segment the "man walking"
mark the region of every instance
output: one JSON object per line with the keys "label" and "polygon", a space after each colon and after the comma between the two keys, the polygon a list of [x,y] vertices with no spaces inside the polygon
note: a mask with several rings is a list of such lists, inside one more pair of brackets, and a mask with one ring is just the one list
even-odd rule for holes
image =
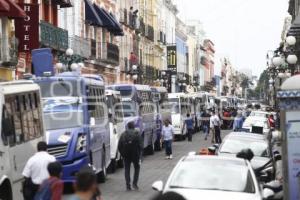
{"label": "man walking", "polygon": [[184,122],[183,128],[183,132],[186,126],[187,131],[188,141],[190,142],[192,141],[192,137],[194,128],[194,122],[192,118],[188,112],[187,117]]}
{"label": "man walking", "polygon": [[166,159],[172,159],[172,144],[174,133],[174,129],[172,125],[170,124],[169,120],[165,120],[164,125],[162,129],[162,139],[164,142],[166,154]]}
{"label": "man walking", "polygon": [[28,160],[22,173],[25,178],[25,181],[23,187],[23,195],[25,200],[32,200],[34,197],[41,183],[45,180],[49,178],[49,174],[47,168],[49,163],[55,162],[56,160],[54,156],[50,155],[47,151],[47,145],[46,143],[42,141],[37,144],[37,150],[38,152]]}
{"label": "man walking", "polygon": [[127,130],[122,134],[119,142],[118,149],[124,160],[126,187],[128,191],[132,190],[131,186],[130,171],[131,163],[133,163],[134,167],[134,176],[133,183],[132,185],[133,189],[138,190],[138,183],[140,168],[141,156],[143,148],[143,143],[142,138],[137,130],[135,130],[134,122],[129,122],[128,125],[128,130]]}
{"label": "man walking", "polygon": [[212,115],[211,119],[214,130],[215,138],[215,142],[219,144],[223,143],[222,142],[221,137],[221,128],[220,130],[221,122],[219,116],[214,112],[216,111],[212,111]]}
{"label": "man walking", "polygon": [[203,131],[205,135],[205,139],[206,141],[209,133],[210,123],[210,117],[209,113],[205,112],[207,111],[205,109],[204,112],[203,112],[201,117],[202,121]]}

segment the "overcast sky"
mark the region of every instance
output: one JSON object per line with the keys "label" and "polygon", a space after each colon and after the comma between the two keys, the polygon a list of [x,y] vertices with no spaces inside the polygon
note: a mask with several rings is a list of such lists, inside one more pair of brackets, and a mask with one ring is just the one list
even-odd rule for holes
{"label": "overcast sky", "polygon": [[248,68],[252,68],[253,74],[258,75],[266,68],[266,55],[267,51],[277,48],[280,42],[281,33],[283,26],[284,18],[287,16],[288,0],[173,0],[177,4],[180,12],[179,16],[184,20],[189,19],[198,19],[203,23],[207,38],[209,38],[215,43],[217,58],[216,62],[217,72],[220,65],[219,58],[226,56],[230,58],[236,69]]}

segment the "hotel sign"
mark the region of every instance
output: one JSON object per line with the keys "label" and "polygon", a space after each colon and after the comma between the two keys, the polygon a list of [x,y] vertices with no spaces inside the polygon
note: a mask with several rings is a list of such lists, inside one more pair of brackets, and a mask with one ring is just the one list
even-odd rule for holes
{"label": "hotel sign", "polygon": [[172,71],[173,72],[177,72],[177,52],[176,45],[172,45],[174,46],[167,46],[167,60],[168,70]]}
{"label": "hotel sign", "polygon": [[19,52],[22,52],[29,53],[34,49],[39,48],[39,5],[37,4],[27,4],[19,3],[20,7],[25,11],[26,15],[26,17],[21,19],[17,19],[15,20],[16,32],[16,37],[18,38],[19,44],[18,49],[19,47]]}

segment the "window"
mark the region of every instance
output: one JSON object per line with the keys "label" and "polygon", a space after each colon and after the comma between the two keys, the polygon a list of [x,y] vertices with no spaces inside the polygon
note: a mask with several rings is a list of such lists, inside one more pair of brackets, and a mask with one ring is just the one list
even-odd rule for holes
{"label": "window", "polygon": [[13,129],[13,133],[6,140],[9,145],[12,146],[26,142],[32,140],[41,136],[43,131],[42,126],[42,120],[41,111],[38,92],[31,92],[27,93],[9,95],[5,96],[5,108],[3,114],[7,120],[11,120],[12,125]]}
{"label": "window", "polygon": [[104,91],[104,87],[90,86],[89,85],[88,92],[89,90],[88,97],[88,104],[90,105],[89,107],[90,117],[94,117],[96,121],[97,120],[104,121],[108,116],[108,114],[106,108]]}

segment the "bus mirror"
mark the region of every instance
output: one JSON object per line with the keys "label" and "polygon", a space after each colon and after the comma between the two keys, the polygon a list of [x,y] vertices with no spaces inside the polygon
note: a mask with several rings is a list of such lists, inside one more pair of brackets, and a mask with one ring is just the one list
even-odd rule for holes
{"label": "bus mirror", "polygon": [[90,119],[90,126],[95,126],[96,124],[95,123],[95,119],[96,118],[92,117]]}

